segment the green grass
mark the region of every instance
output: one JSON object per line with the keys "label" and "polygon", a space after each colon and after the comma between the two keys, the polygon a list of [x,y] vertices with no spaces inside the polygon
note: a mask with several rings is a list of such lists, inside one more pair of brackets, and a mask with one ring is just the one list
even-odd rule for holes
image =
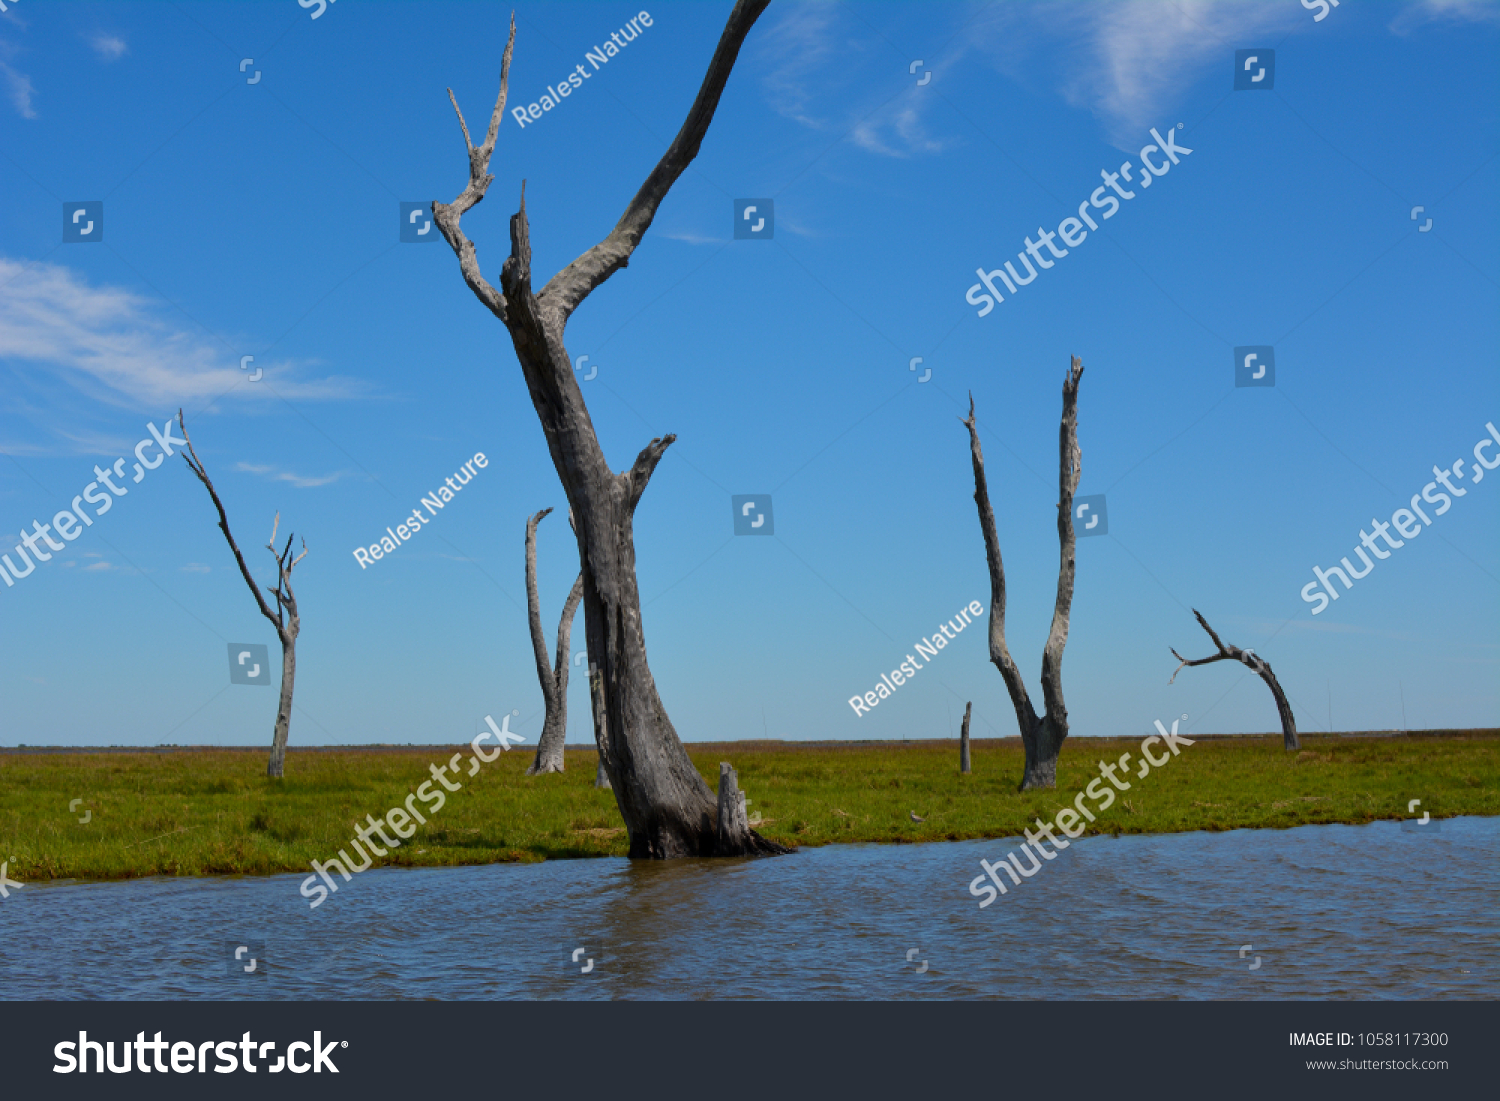
{"label": "green grass", "polygon": [[[972,775],[959,775],[955,741],[837,745],[758,742],[689,746],[693,761],[713,788],[720,759],[734,763],[764,836],[800,847],[845,842],[909,843],[1016,835],[1038,817],[1048,820],[1097,774],[1097,762],[1132,752],[1131,787],[1088,828],[1095,833],[1153,833],[1347,823],[1407,817],[1407,801],[1416,797],[1433,816],[1500,814],[1500,730],[1377,738],[1309,737],[1301,753],[1285,754],[1278,738],[1201,740],[1143,779],[1134,777],[1139,739],[1071,739],[1064,748],[1056,791],[1017,793],[1023,753],[1017,739],[974,741]],[[349,846],[355,824],[401,804],[456,747],[288,751],[284,781],[264,778],[265,752],[213,749],[0,754],[0,854],[15,880],[299,872]],[[569,751],[565,775],[525,777],[531,752],[508,752],[469,779],[412,838],[380,861],[385,866],[463,865],[626,854],[627,843],[611,793],[594,789],[595,754]]]}

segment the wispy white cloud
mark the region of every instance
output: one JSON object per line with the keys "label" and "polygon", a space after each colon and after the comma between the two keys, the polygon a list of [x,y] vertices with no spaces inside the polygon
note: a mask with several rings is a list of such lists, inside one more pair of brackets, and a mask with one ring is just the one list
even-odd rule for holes
{"label": "wispy white cloud", "polygon": [[116,60],[128,52],[128,46],[121,37],[100,32],[90,40],[90,45],[101,58],[107,61],[112,61]]}
{"label": "wispy white cloud", "polygon": [[820,129],[827,125],[825,120],[814,117],[810,112],[815,102],[822,99],[818,87],[820,74],[824,84],[837,48],[834,26],[841,13],[836,4],[805,4],[789,6],[758,40],[759,54],[777,59],[762,81],[771,107],[781,114],[809,126]]}
{"label": "wispy white cloud", "polygon": [[299,475],[294,472],[280,470],[273,466],[238,462],[234,469],[238,471],[259,475],[274,481],[281,481],[289,483],[298,488],[311,488],[331,484],[346,476],[348,472],[342,471],[320,476],[309,476]]}
{"label": "wispy white cloud", "polygon": [[183,572],[201,574],[206,574],[211,572],[211,567],[205,564],[195,563],[190,563],[180,567],[178,571]]}
{"label": "wispy white cloud", "polygon": [[1307,10],[1296,4],[1272,4],[1259,0],[1143,0],[1127,3],[1078,2],[1063,4],[998,6],[974,25],[964,41],[1009,77],[1029,86],[1050,85],[1070,104],[1090,111],[1101,123],[1109,140],[1123,147],[1173,110],[1194,84],[1215,66],[1222,67],[1227,89],[1232,51],[1261,37],[1281,36],[1312,24]]}
{"label": "wispy white cloud", "polygon": [[165,311],[157,303],[123,288],[92,284],[66,266],[42,262],[25,263],[0,256],[0,355],[18,368],[28,365],[60,378],[91,397],[117,405],[158,409],[224,397],[275,401],[277,396],[307,400],[357,398],[365,389],[356,381],[335,377],[299,381],[294,365],[268,362],[264,365],[268,381],[274,377],[275,395],[268,386],[249,382],[234,352],[200,333],[183,330],[161,318]]}
{"label": "wispy white cloud", "polygon": [[[771,60],[762,82],[767,101],[773,110],[812,129],[844,131],[857,147],[882,157],[905,158],[940,152],[951,144],[931,137],[923,126],[922,113],[937,101],[913,86],[895,102],[882,103],[890,93],[888,77],[902,66],[891,53],[891,46],[868,23],[835,4],[805,4],[788,7],[758,43],[763,56]],[[871,65],[886,68],[885,80],[869,80]]]}
{"label": "wispy white cloud", "polygon": [[724,239],[684,232],[667,232],[663,231],[653,234],[666,239],[674,240],[696,245],[719,244],[725,244]]}
{"label": "wispy white cloud", "polygon": [[917,154],[937,154],[950,144],[928,136],[922,123],[916,102],[911,102],[884,116],[868,118],[857,125],[851,135],[852,140],[861,147],[871,152],[890,157],[907,158]]}
{"label": "wispy white cloud", "polygon": [[1417,0],[1406,5],[1388,27],[1393,33],[1404,36],[1421,26],[1430,23],[1500,22],[1500,4],[1493,0]]}
{"label": "wispy white cloud", "polygon": [[37,115],[33,103],[35,92],[30,77],[17,71],[5,62],[0,62],[0,75],[5,85],[5,93],[12,106],[22,118],[35,119]]}

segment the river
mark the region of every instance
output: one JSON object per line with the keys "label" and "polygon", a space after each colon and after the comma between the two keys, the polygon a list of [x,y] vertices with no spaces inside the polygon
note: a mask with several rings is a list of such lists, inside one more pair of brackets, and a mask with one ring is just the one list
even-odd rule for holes
{"label": "river", "polygon": [[967,890],[982,857],[994,861],[1016,848],[1014,841],[826,847],[772,860],[644,863],[603,859],[462,868],[367,870],[311,911],[295,876],[28,884],[0,903],[0,997],[8,999],[600,999],[627,998],[893,999],[1492,999],[1499,995],[1500,818],[1459,818],[1430,833],[1403,830],[1396,823],[1081,839],[984,910]]}

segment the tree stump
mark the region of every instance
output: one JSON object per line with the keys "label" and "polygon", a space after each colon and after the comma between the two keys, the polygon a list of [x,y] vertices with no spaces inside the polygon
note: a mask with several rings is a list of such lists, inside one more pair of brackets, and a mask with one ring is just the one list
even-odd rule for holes
{"label": "tree stump", "polygon": [[962,774],[971,774],[971,768],[969,731],[972,705],[971,701],[967,703],[962,723],[960,745],[960,769]]}
{"label": "tree stump", "polygon": [[718,839],[720,846],[727,849],[749,831],[745,794],[737,788],[737,771],[727,762],[721,762],[718,789]]}

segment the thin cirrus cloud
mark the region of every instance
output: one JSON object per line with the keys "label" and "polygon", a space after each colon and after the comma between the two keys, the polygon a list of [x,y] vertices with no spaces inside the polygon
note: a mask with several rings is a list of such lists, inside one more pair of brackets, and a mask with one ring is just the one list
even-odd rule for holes
{"label": "thin cirrus cloud", "polygon": [[1176,109],[1188,89],[1217,65],[1224,69],[1226,88],[1233,49],[1272,35],[1278,39],[1311,23],[1307,10],[1298,5],[1269,4],[1259,0],[1180,0],[1174,3],[1148,2],[1105,4],[1082,2],[1048,5],[1044,12],[1034,5],[1007,5],[976,22],[965,43],[1001,72],[1027,86],[1052,84],[1068,104],[1090,111],[1101,124],[1106,139],[1121,147],[1137,141],[1143,130],[1163,124],[1164,115]]}
{"label": "thin cirrus cloud", "polygon": [[1500,4],[1493,0],[1421,0],[1405,6],[1389,25],[1392,32],[1404,36],[1419,27],[1428,23],[1500,22]]}
{"label": "thin cirrus cloud", "polygon": [[349,472],[342,471],[320,476],[303,476],[290,471],[282,471],[273,466],[238,462],[234,469],[238,471],[259,475],[274,481],[286,482],[298,488],[313,488],[331,484],[346,476]]}
{"label": "thin cirrus cloud", "polygon": [[767,66],[762,85],[768,104],[778,113],[816,131],[848,131],[850,140],[865,151],[885,157],[904,158],[940,152],[950,144],[927,135],[919,109],[921,92],[913,86],[895,104],[880,105],[889,93],[887,82],[876,81],[878,98],[853,96],[856,106],[847,116],[825,117],[817,113],[821,104],[851,101],[847,93],[871,73],[866,63],[897,72],[901,67],[889,43],[863,21],[832,4],[791,6],[768,30],[759,45],[759,56]]}
{"label": "thin cirrus cloud", "polygon": [[34,120],[38,116],[33,103],[35,92],[30,77],[14,69],[7,63],[0,61],[0,81],[3,81],[5,95],[13,108],[21,117]]}
{"label": "thin cirrus cloud", "polygon": [[113,61],[118,59],[128,52],[128,47],[124,40],[117,36],[103,33],[99,33],[90,39],[90,45],[99,56],[106,61]]}
{"label": "thin cirrus cloud", "polygon": [[230,353],[200,334],[184,331],[162,320],[154,303],[125,289],[93,284],[65,266],[41,262],[28,263],[0,258],[0,359],[10,360],[14,369],[30,367],[61,379],[91,397],[116,405],[154,408],[221,398],[273,400],[277,398],[342,399],[363,396],[363,386],[351,380],[334,377],[298,381],[289,366],[265,365],[275,376],[275,390],[250,382]]}

